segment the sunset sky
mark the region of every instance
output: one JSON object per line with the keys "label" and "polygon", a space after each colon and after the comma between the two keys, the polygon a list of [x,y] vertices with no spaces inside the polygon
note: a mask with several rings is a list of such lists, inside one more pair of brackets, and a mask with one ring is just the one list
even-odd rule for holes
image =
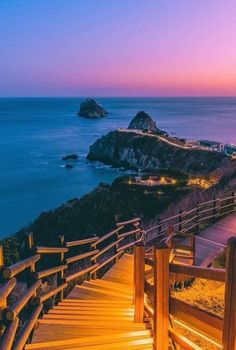
{"label": "sunset sky", "polygon": [[0,96],[164,96],[203,96],[236,95],[236,0],[0,0]]}

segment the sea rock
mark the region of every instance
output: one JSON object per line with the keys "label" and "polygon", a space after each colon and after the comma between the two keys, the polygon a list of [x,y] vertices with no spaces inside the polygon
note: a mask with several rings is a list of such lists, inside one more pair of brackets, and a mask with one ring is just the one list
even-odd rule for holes
{"label": "sea rock", "polygon": [[62,160],[68,161],[66,160],[77,160],[78,159],[78,155],[76,154],[70,154],[68,155],[64,156],[63,155]]}
{"label": "sea rock", "polygon": [[155,137],[130,131],[129,133],[118,130],[109,133],[96,141],[90,148],[89,154],[87,156],[88,159],[94,161],[100,161],[106,164],[110,164],[119,167],[124,167],[127,169],[177,169],[190,174],[203,173],[207,173],[216,169],[222,166],[227,162],[227,158],[223,153],[189,149],[171,144],[163,138]]}
{"label": "sea rock", "polygon": [[106,110],[93,99],[87,99],[80,104],[80,109],[78,113],[79,116],[82,116],[88,118],[95,119],[103,117],[107,115],[108,114]]}
{"label": "sea rock", "polygon": [[67,169],[72,169],[74,167],[70,164],[66,164],[65,167]]}
{"label": "sea rock", "polygon": [[156,123],[150,116],[150,115],[143,111],[139,111],[129,124],[128,129],[137,129],[147,131],[156,132],[159,130],[156,125]]}

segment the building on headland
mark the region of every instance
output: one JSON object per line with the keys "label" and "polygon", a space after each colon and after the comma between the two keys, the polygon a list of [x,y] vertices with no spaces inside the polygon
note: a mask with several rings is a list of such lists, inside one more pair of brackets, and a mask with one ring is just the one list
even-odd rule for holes
{"label": "building on headland", "polygon": [[221,143],[216,141],[206,140],[199,140],[198,143],[199,146],[206,148],[212,151],[214,151],[223,152],[224,150],[224,145]]}
{"label": "building on headland", "polygon": [[224,152],[226,155],[236,157],[236,145],[234,144],[226,144],[224,147]]}

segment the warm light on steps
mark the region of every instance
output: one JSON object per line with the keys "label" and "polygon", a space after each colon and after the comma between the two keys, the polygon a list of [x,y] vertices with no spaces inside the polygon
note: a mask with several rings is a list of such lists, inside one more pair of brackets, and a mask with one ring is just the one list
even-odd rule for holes
{"label": "warm light on steps", "polygon": [[65,345],[70,346],[88,346],[96,344],[97,345],[107,344],[111,344],[115,342],[121,342],[133,340],[145,339],[150,337],[150,332],[147,330],[143,330],[141,331],[129,332],[125,333],[111,334],[100,336],[92,337],[77,338],[71,339],[61,340],[46,342],[27,344],[25,350],[36,349],[48,349],[50,350],[56,347],[62,350]]}

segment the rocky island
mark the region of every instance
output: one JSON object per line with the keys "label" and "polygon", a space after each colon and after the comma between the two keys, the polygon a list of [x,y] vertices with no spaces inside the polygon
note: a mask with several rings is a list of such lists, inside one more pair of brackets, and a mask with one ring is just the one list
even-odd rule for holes
{"label": "rocky island", "polygon": [[106,110],[99,104],[93,99],[87,99],[80,104],[80,109],[78,113],[78,115],[86,118],[93,119],[97,119],[105,116],[108,114]]}
{"label": "rocky island", "polygon": [[128,129],[134,129],[146,131],[151,132],[159,132],[160,134],[164,133],[162,130],[158,129],[155,121],[151,118],[149,114],[143,111],[141,111],[136,114],[136,115],[131,121],[128,127]]}
{"label": "rocky island", "polygon": [[165,132],[157,128],[155,123],[149,115],[144,112],[140,112],[134,118],[129,125],[128,129],[120,129],[110,132],[106,135],[96,141],[90,148],[87,158],[92,161],[100,161],[106,164],[110,164],[114,166],[132,169],[178,169],[190,174],[207,173],[216,169],[222,166],[228,162],[227,156],[222,153],[209,151],[198,149],[190,149],[186,147],[185,143],[178,139],[169,137]]}

